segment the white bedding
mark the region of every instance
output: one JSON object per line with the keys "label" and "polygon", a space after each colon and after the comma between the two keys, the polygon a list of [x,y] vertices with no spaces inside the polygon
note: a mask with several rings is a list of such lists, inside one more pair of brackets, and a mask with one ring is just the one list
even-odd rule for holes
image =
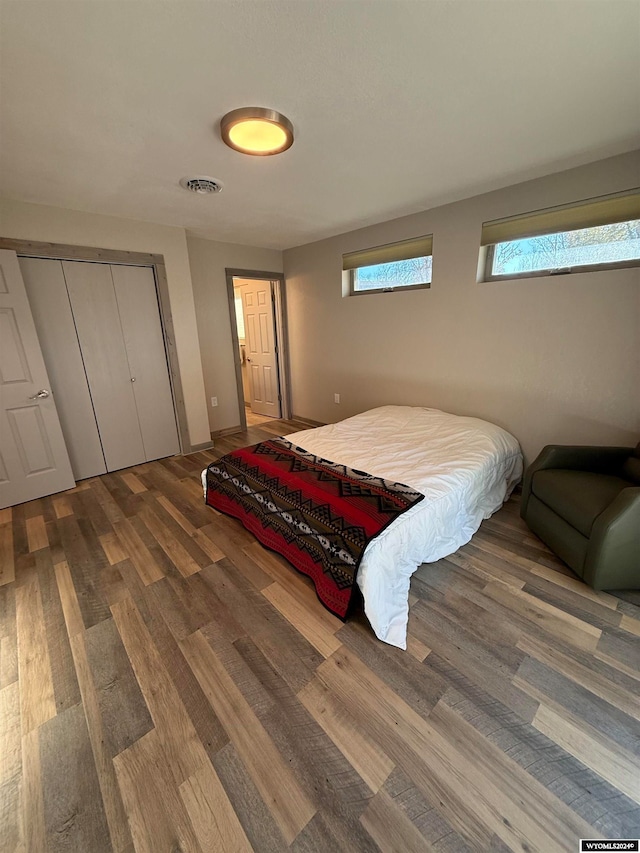
{"label": "white bedding", "polygon": [[426,498],[393,522],[367,547],[356,579],[363,594],[365,611],[377,638],[405,650],[406,642],[410,577],[423,562],[433,562],[450,554],[469,541],[483,520],[499,509],[521,477],[523,464],[521,450],[516,439],[500,427],[479,419],[452,415],[435,409],[398,406],[384,406],[333,424],[284,436],[292,443],[326,459],[409,486],[424,494]]}
{"label": "white bedding", "polygon": [[[384,406],[327,426],[307,430],[284,436],[293,444],[321,457],[389,480],[407,485],[424,494],[425,498],[393,522],[367,546],[356,578],[363,595],[365,612],[377,637],[387,643],[406,650],[410,577],[422,563],[436,561],[454,552],[469,541],[483,520],[499,509],[522,476],[523,460],[518,441],[502,428],[480,419],[456,416],[434,409],[400,406]],[[205,470],[202,477],[206,495]]]}

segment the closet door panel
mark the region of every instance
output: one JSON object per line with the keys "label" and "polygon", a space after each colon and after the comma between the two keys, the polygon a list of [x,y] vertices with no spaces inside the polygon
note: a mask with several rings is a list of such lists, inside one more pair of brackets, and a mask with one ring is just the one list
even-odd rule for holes
{"label": "closet door panel", "polygon": [[110,267],[105,264],[63,261],[63,269],[82,352],[107,467],[111,471],[141,463],[146,459],[136,408],[133,390]]}
{"label": "closet door panel", "polygon": [[147,461],[177,454],[180,450],[156,289],[153,272],[150,268],[112,265],[112,274],[124,339],[131,375],[136,380],[133,387]]}
{"label": "closet door panel", "polygon": [[47,259],[21,258],[20,265],[38,336],[43,353],[75,480],[79,480],[106,473],[106,467],[77,335],[66,287],[61,261]]}

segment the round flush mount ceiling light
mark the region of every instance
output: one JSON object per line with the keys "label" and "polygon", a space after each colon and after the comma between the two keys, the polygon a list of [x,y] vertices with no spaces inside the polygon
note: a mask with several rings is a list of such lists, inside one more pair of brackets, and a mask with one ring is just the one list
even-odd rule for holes
{"label": "round flush mount ceiling light", "polygon": [[222,182],[208,176],[201,176],[189,176],[185,177],[180,180],[180,186],[189,191],[203,195],[217,193],[221,192],[223,188]]}
{"label": "round flush mount ceiling light", "polygon": [[293,125],[287,117],[274,110],[258,107],[246,107],[231,111],[223,117],[220,124],[222,139],[230,147],[242,153],[258,156],[266,156],[280,153],[290,148],[294,140]]}

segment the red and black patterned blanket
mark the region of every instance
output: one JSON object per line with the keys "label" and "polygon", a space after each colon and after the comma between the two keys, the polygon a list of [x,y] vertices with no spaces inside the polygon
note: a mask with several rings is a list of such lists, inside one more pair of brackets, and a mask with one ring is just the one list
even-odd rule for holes
{"label": "red and black patterned blanket", "polygon": [[206,504],[235,517],[266,546],[281,554],[298,570],[312,578],[320,601],[339,618],[346,619],[355,589],[356,575],[366,546],[393,521],[425,496],[406,486],[382,479],[315,456],[283,439],[279,438],[234,451],[211,464],[207,471]]}

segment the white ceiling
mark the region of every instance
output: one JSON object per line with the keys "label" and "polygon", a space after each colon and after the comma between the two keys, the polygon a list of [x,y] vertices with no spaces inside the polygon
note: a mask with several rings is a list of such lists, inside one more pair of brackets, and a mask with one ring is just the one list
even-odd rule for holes
{"label": "white ceiling", "polygon": [[[633,0],[238,0],[234,2],[74,0],[11,0],[2,3],[2,148],[0,164],[0,194],[15,199],[180,226],[213,239],[278,248],[297,245],[638,147],[640,127],[640,3]],[[248,105],[267,106],[285,113],[294,123],[297,138],[290,151],[272,158],[250,158],[224,147],[217,130],[220,117],[229,110]],[[222,180],[226,188],[219,195],[200,198],[178,187],[180,177],[202,173]]]}

